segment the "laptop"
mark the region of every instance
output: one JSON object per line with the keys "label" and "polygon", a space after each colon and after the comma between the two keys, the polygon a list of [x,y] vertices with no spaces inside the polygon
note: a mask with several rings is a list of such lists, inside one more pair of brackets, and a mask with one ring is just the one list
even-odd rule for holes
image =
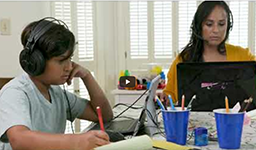
{"label": "laptop", "polygon": [[196,95],[196,99],[192,103],[192,111],[211,111],[217,108],[225,108],[225,96],[227,96],[229,101],[229,107],[231,108],[238,102],[240,102],[240,106],[244,100],[250,97],[254,98],[253,104],[246,110],[251,110],[255,108],[256,92],[256,61],[243,61],[241,62],[215,62],[193,63],[180,63],[177,65],[178,97],[178,105],[181,105],[181,99],[182,95],[185,95],[185,106],[187,106],[193,96]]}
{"label": "laptop", "polygon": [[[104,126],[105,130],[109,130],[113,131],[118,132],[124,135],[134,135],[135,129],[139,121],[140,123],[140,125],[138,129],[137,130],[135,135],[140,131],[138,130],[144,127],[145,117],[146,119],[145,114],[143,110],[142,113],[140,115],[139,119],[133,119],[117,120],[113,120],[109,122],[104,122]],[[100,127],[99,123],[95,123],[90,129],[91,130],[99,130],[100,128]]]}
{"label": "laptop", "polygon": [[[163,79],[164,74],[162,72],[161,75],[159,75],[152,80],[149,87],[148,94],[145,101],[143,108],[138,119],[125,119],[120,120],[116,119],[109,122],[104,122],[105,131],[106,130],[110,130],[121,133],[124,135],[131,135],[135,136],[140,133],[141,133],[141,129],[143,129],[145,124],[146,118],[147,120],[147,127],[149,127],[148,131],[150,135],[151,135],[155,134],[157,130],[156,129],[157,125],[154,123],[157,123],[156,110],[155,106],[154,99],[159,82],[162,77]],[[88,126],[89,130],[99,130],[100,128],[99,122],[91,126]]]}

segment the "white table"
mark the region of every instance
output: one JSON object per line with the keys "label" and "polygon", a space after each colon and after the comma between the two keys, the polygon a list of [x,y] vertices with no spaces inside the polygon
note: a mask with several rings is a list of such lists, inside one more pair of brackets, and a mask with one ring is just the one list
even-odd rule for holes
{"label": "white table", "polygon": [[[188,135],[192,135],[191,134],[194,128],[199,127],[206,127],[208,130],[208,132],[212,132],[216,131],[216,126],[213,112],[190,112],[189,121],[189,131]],[[243,129],[242,139],[241,143],[241,147],[240,150],[256,150],[256,120],[252,120],[250,125],[245,125]],[[193,147],[198,148],[202,150],[218,150],[220,149],[217,141],[209,141],[207,146],[200,147],[194,146],[194,138],[193,136],[187,141],[187,145]],[[122,116],[127,116],[135,118],[138,118],[141,110],[136,109],[132,110],[132,109],[123,114]],[[122,110],[126,108],[125,106],[118,106],[118,107],[114,109],[114,115],[119,114]],[[162,116],[161,113],[157,116],[159,117],[160,127],[160,131],[164,132]],[[159,134],[156,135],[151,138],[156,139],[165,139],[165,137],[164,137]]]}
{"label": "white table", "polygon": [[[131,104],[142,95],[145,91],[146,90],[124,90],[116,89],[112,91],[111,90],[111,94],[113,94],[115,99],[115,104],[119,103],[130,104]],[[141,97],[141,99],[135,104],[138,105],[143,106],[146,98],[147,94],[146,94]],[[162,90],[158,90],[155,92],[159,93],[163,91]]]}

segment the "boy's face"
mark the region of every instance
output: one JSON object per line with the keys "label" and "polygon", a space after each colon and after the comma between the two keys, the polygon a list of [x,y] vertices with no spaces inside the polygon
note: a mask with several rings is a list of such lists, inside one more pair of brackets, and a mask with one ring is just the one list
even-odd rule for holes
{"label": "boy's face", "polygon": [[71,59],[72,55],[70,55],[70,51],[68,51],[60,56],[54,57],[46,61],[46,66],[44,72],[41,76],[40,78],[47,84],[57,85],[64,84],[69,78],[69,76],[73,67],[72,68],[72,63]]}

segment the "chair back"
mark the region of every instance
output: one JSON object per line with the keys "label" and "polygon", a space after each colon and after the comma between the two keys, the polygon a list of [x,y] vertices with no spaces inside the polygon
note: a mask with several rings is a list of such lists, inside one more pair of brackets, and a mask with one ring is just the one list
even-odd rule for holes
{"label": "chair back", "polygon": [[0,78],[0,91],[2,87],[12,79],[14,78]]}

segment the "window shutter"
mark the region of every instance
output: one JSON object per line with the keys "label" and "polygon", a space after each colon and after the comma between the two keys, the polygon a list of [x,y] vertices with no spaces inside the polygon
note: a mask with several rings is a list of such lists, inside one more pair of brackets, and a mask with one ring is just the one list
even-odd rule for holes
{"label": "window shutter", "polygon": [[54,16],[54,17],[63,21],[67,24],[70,30],[72,30],[71,17],[71,3],[69,2],[55,2],[54,7],[54,12],[53,10]]}
{"label": "window shutter", "polygon": [[94,51],[93,32],[93,10],[92,3],[86,2],[77,2],[77,25],[78,43],[78,53],[79,61],[90,61],[94,60]]}
{"label": "window shutter", "polygon": [[195,1],[179,1],[178,6],[179,10],[178,19],[178,28],[179,34],[178,32],[179,39],[178,37],[179,41],[178,48],[179,52],[181,52],[183,48],[187,45],[189,41],[191,36],[190,27],[195,13],[197,8],[197,2]]}
{"label": "window shutter", "polygon": [[172,58],[172,2],[154,2],[154,57],[157,58]]}
{"label": "window shutter", "polygon": [[147,13],[148,15],[147,8],[147,2],[130,2],[130,53],[131,59],[147,59],[148,57],[148,28],[147,23],[148,25]]}
{"label": "window shutter", "polygon": [[248,1],[230,1],[229,3],[231,11],[232,11],[234,21],[234,25],[232,31],[230,32],[229,39],[229,43],[236,45],[238,45],[244,47],[248,47],[248,5]]}
{"label": "window shutter", "polygon": [[[77,32],[73,32],[78,40],[78,58],[74,57],[74,59],[78,59],[79,60],[74,60],[79,62],[88,61],[93,61],[94,59],[93,32],[93,10],[92,3],[90,2],[53,2],[54,5],[53,10],[53,16],[57,18],[58,19],[63,20],[68,26],[71,31],[72,27],[76,27]],[[84,83],[79,78],[78,82],[73,81],[71,85],[70,86],[69,85],[67,90],[73,93],[74,93],[74,87],[79,87],[79,91],[80,91],[79,95],[84,98],[89,98],[88,93],[86,88],[84,85],[82,86],[80,85]],[[83,129],[87,127],[88,123],[88,121],[74,121],[73,124],[73,128],[75,128],[75,123],[80,123],[80,129]],[[70,121],[67,121],[65,133],[72,133]],[[76,82],[79,86],[75,86]]]}

